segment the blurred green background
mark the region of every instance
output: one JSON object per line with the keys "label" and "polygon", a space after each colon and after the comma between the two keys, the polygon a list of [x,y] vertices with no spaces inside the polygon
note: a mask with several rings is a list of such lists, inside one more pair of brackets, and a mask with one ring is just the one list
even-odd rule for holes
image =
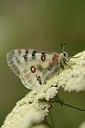
{"label": "blurred green background", "polygon": [[[6,60],[6,54],[9,50],[19,48],[31,48],[42,49],[48,51],[54,51],[61,52],[61,45],[60,47],[61,42],[67,42],[67,51],[70,57],[80,51],[83,51],[85,48],[85,1],[83,0],[19,0],[12,1],[10,0],[0,0],[0,125],[2,125],[6,115],[10,112],[15,105],[17,101],[21,99],[28,91],[22,84],[19,79],[19,78],[14,75],[8,66]],[[85,121],[85,113],[80,111],[65,107],[66,106],[61,106],[57,104],[53,107],[51,111],[54,121],[55,124],[57,128],[77,128],[84,119]],[[85,108],[85,95],[81,93],[68,93],[61,90],[59,93],[60,97],[66,102],[72,105],[74,105],[81,108]],[[51,124],[51,122],[48,116],[49,123],[50,122]]]}

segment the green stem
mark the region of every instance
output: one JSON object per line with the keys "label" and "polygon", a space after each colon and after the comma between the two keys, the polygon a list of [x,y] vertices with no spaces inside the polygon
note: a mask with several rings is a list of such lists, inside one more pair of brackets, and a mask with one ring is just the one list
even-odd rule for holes
{"label": "green stem", "polygon": [[81,91],[81,93],[85,94],[85,91]]}
{"label": "green stem", "polygon": [[58,95],[57,95],[55,99],[56,102],[62,104],[60,105],[64,105],[78,110],[83,111],[85,112],[85,109],[82,109],[68,104],[64,102],[62,102],[64,101],[60,99]]}
{"label": "green stem", "polygon": [[46,116],[45,119],[45,124],[49,126],[51,128],[55,128],[51,126],[48,122]]}
{"label": "green stem", "polygon": [[53,128],[55,128],[55,126],[51,113],[49,109],[49,114],[52,122]]}
{"label": "green stem", "polygon": [[85,112],[85,110],[74,106],[68,104],[63,102],[63,105],[73,108],[78,110],[83,111]]}

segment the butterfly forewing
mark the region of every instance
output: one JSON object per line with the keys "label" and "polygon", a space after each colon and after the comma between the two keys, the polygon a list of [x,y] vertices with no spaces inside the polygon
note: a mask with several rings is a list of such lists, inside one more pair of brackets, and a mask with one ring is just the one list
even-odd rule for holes
{"label": "butterfly forewing", "polygon": [[26,88],[27,87],[29,89],[33,89],[33,87],[38,87],[42,85],[43,84],[43,80],[41,81],[43,74],[44,69],[48,68],[53,56],[53,53],[49,54],[48,52],[42,51],[31,49],[26,49],[28,50],[22,49],[15,49],[17,50],[12,50],[8,53],[6,57],[7,57],[7,60],[8,64],[16,75],[19,76],[19,77]]}

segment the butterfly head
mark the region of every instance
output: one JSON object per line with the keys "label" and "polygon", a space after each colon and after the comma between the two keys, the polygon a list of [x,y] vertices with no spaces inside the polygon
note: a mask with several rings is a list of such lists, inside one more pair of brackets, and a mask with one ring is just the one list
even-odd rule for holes
{"label": "butterfly head", "polygon": [[65,50],[66,46],[66,43],[62,44],[64,43],[61,43],[62,49],[62,51],[61,56],[63,60],[64,58],[64,61],[68,61],[68,54]]}
{"label": "butterfly head", "polygon": [[60,56],[63,61],[68,61],[69,59],[68,58],[68,54],[65,50],[64,52],[60,53]]}
{"label": "butterfly head", "polygon": [[65,51],[66,43],[62,44],[61,43],[62,49],[62,53],[59,54],[59,62],[62,68],[63,67],[66,65],[67,65],[67,61],[69,60],[68,55],[69,54]]}

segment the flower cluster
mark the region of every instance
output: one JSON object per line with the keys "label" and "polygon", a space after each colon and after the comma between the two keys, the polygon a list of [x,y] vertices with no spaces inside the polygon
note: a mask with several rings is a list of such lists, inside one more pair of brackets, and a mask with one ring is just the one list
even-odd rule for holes
{"label": "flower cluster", "polygon": [[[70,91],[75,91],[77,92],[85,90],[85,51],[79,53],[69,60],[69,61],[68,65],[70,65],[70,67],[67,65],[65,69],[61,69],[60,73],[55,75],[54,77],[49,79],[46,84],[41,87],[42,88],[36,89],[35,89],[31,91],[22,99],[18,102],[17,101],[16,105],[11,112],[6,118],[4,122],[4,123],[1,128],[36,128],[36,127],[43,128],[47,128],[47,126],[45,125],[39,124],[42,123],[45,118],[45,117],[49,112],[50,107],[51,109],[52,101],[58,93],[58,89],[59,91],[60,87],[63,87],[65,91],[72,92]],[[38,125],[40,126],[33,126],[34,124]],[[82,128],[83,128],[83,126],[79,127]]]}

